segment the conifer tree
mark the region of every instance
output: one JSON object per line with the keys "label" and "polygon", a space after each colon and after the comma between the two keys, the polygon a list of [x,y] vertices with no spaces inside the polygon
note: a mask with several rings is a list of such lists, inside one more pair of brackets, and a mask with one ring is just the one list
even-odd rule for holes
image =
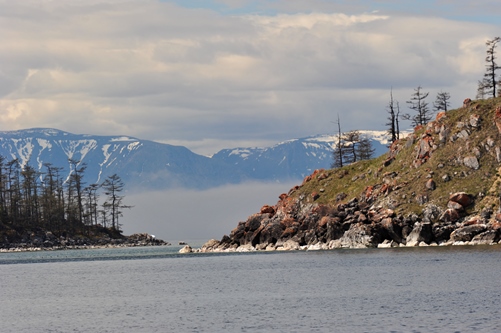
{"label": "conifer tree", "polygon": [[486,71],[482,83],[482,88],[486,94],[491,94],[492,97],[496,97],[496,88],[500,81],[497,80],[496,73],[497,70],[501,69],[501,66],[498,65],[496,61],[496,56],[495,51],[497,44],[501,41],[501,37],[495,37],[495,38],[486,42],[487,50],[487,55],[485,60],[486,62]]}
{"label": "conifer tree", "polygon": [[361,136],[357,146],[357,153],[359,160],[367,160],[372,158],[375,151],[375,149],[373,148],[371,140],[364,136]]}
{"label": "conifer tree", "polygon": [[428,107],[428,103],[425,101],[429,94],[429,93],[422,93],[422,87],[418,86],[415,91],[411,98],[407,103],[409,104],[409,108],[418,113],[412,117],[409,113],[404,115],[404,119],[412,121],[412,125],[415,126],[421,125],[425,125],[432,119],[431,112]]}
{"label": "conifer tree", "polygon": [[434,104],[434,111],[438,112],[442,111],[447,112],[450,105],[449,98],[450,100],[450,94],[447,92],[440,91],[437,95]]}

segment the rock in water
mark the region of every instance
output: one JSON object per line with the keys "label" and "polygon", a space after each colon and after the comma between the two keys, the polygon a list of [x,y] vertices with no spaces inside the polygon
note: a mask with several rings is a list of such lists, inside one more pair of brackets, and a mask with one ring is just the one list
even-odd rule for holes
{"label": "rock in water", "polygon": [[193,250],[189,245],[185,245],[182,249],[179,250],[179,253],[183,253],[181,254],[188,253],[192,253],[193,251]]}

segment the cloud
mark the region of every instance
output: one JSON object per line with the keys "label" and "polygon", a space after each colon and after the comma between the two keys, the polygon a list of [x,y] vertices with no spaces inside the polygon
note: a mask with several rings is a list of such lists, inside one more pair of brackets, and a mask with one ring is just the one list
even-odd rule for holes
{"label": "cloud", "polygon": [[132,209],[124,211],[124,216],[121,221],[125,234],[129,234],[147,232],[167,241],[173,242],[181,240],[208,240],[212,238],[221,239],[224,234],[228,234],[237,226],[238,222],[246,220],[251,214],[257,213],[264,204],[275,205],[278,201],[278,197],[281,193],[286,192],[296,184],[258,183],[245,184],[226,186],[203,191],[187,190],[180,189],[161,192],[154,192],[125,195],[124,202],[129,205],[134,205]]}
{"label": "cloud", "polygon": [[[441,90],[450,91],[453,106],[458,106],[465,97],[474,97],[477,80],[483,76],[486,39],[491,38],[498,32],[499,26],[438,17],[437,13],[427,16],[407,2],[397,6],[396,2],[340,1],[294,1],[215,1],[203,8],[184,8],[179,3],[136,0],[40,2],[28,1],[0,2],[0,28],[3,36],[0,54],[0,130],[10,130],[32,127],[54,127],[71,132],[97,134],[121,134],[170,143],[183,142],[200,153],[211,154],[224,147],[229,148],[238,143],[248,143],[253,146],[297,137],[333,132],[332,122],[339,112],[344,129],[384,129],[385,108],[391,86],[402,106],[419,84],[432,95]],[[220,10],[221,6],[235,10],[252,7],[257,11],[228,15]],[[453,15],[460,15],[472,2],[461,1]],[[383,10],[374,13],[376,2]],[[446,0],[440,6],[451,5]]]}

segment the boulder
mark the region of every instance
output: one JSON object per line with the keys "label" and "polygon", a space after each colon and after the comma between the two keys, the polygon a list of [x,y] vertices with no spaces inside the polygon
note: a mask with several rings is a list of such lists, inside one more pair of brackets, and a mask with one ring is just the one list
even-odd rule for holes
{"label": "boulder", "polygon": [[252,252],[257,250],[250,244],[240,245],[236,250],[236,252]]}
{"label": "boulder", "polygon": [[451,233],[456,229],[453,225],[439,224],[434,224],[432,228],[433,237],[435,241],[439,243],[448,241],[450,238]]}
{"label": "boulder", "polygon": [[436,184],[434,180],[430,178],[426,183],[425,185],[426,189],[430,190],[432,191],[436,189]]}
{"label": "boulder", "polygon": [[463,102],[463,107],[465,107],[465,108],[469,106],[472,101],[470,98],[466,98]]}
{"label": "boulder", "polygon": [[277,244],[277,250],[288,251],[300,250],[300,246],[298,242],[294,240],[290,239],[281,244]]}
{"label": "boulder", "polygon": [[459,211],[463,211],[464,209],[464,208],[460,203],[453,201],[449,200],[447,206],[449,209],[453,209]]}
{"label": "boulder", "polygon": [[473,198],[468,194],[464,192],[458,192],[451,195],[450,194],[449,200],[460,204],[461,205],[466,208],[466,207],[470,206],[473,202]]}
{"label": "boulder", "polygon": [[472,114],[470,117],[470,125],[475,128],[477,128],[480,124],[480,116],[476,114]]}
{"label": "boulder", "polygon": [[461,241],[465,242],[466,241],[470,241],[477,235],[484,232],[487,228],[486,225],[482,224],[478,224],[476,225],[472,225],[457,229],[451,233],[450,238],[450,240],[454,242]]}
{"label": "boulder", "polygon": [[381,222],[381,226],[384,228],[386,235],[384,235],[386,239],[388,239],[397,243],[401,243],[403,242],[402,233],[402,229],[401,225],[400,225],[391,218],[384,218]]}
{"label": "boulder", "polygon": [[440,215],[439,220],[443,222],[454,222],[458,221],[461,217],[457,209],[447,209]]}
{"label": "boulder", "polygon": [[364,224],[352,224],[349,230],[347,230],[344,234],[339,240],[338,245],[343,248],[374,248],[378,245],[380,237],[379,233],[372,229],[372,226]]}
{"label": "boulder", "polygon": [[448,130],[445,125],[442,125],[439,132],[439,140],[441,143],[445,143],[447,141],[448,135]]}
{"label": "boulder", "polygon": [[468,156],[463,159],[463,163],[465,166],[475,170],[479,169],[479,164],[478,160],[476,156]]}
{"label": "boulder", "polygon": [[189,245],[185,245],[184,247],[179,250],[179,253],[183,254],[188,253],[192,253],[193,251],[193,250]]}
{"label": "boulder", "polygon": [[441,209],[437,206],[433,204],[428,204],[423,210],[423,221],[426,222],[434,222],[438,220],[441,214]]}
{"label": "boulder", "polygon": [[424,242],[428,244],[430,243],[433,237],[432,228],[431,223],[427,222],[416,222],[413,229],[406,239],[406,244],[409,246],[417,246],[420,242]]}
{"label": "boulder", "polygon": [[[221,243],[221,242],[215,239],[212,239],[203,244],[200,250],[202,252],[210,252],[218,248]],[[182,249],[181,249],[182,251],[185,247],[186,249],[186,246]]]}
{"label": "boulder", "polygon": [[267,205],[264,205],[261,209],[261,211],[260,209],[261,214],[267,214],[274,215],[275,213],[275,208],[271,206]]}
{"label": "boulder", "polygon": [[477,244],[492,244],[500,241],[501,235],[501,230],[499,229],[491,229],[478,234],[472,238],[472,242],[474,242]]}

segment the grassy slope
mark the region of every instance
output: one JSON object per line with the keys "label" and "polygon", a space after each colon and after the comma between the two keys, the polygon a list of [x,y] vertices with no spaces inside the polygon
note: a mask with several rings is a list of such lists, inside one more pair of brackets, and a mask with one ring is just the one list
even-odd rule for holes
{"label": "grassy slope", "polygon": [[[416,195],[427,194],[430,202],[446,209],[449,195],[456,192],[465,192],[475,197],[475,205],[468,208],[468,213],[472,214],[488,206],[495,210],[499,208],[499,184],[501,184],[501,173],[500,166],[495,157],[494,150],[496,146],[501,148],[501,137],[494,121],[495,108],[501,105],[501,98],[471,102],[469,107],[448,111],[445,118],[439,124],[445,124],[450,131],[445,144],[440,144],[437,132],[431,131],[435,143],[438,147],[432,154],[428,161],[416,168],[412,165],[416,154],[415,148],[426,129],[419,130],[414,133],[417,139],[413,144],[405,148],[408,138],[400,140],[399,145],[401,149],[392,163],[386,167],[382,167],[387,155],[368,161],[361,161],[339,169],[328,170],[329,178],[321,180],[315,179],[304,184],[293,196],[304,195],[304,200],[313,201],[311,193],[316,192],[321,195],[315,202],[326,204],[335,204],[347,201],[355,197],[360,198],[367,186],[372,185],[376,194],[386,182],[394,189],[385,194],[380,194],[375,203],[395,209],[396,213],[408,214],[413,213],[421,213],[423,207],[416,202]],[[481,153],[479,160],[480,166],[478,170],[471,169],[457,162],[458,158],[474,155],[474,147],[478,147]],[[478,114],[481,120],[479,128],[466,127],[459,128],[458,123],[469,123],[471,114]],[[451,143],[450,137],[466,128],[471,133],[467,140],[460,138]],[[427,190],[425,185],[430,176],[438,185],[434,191]],[[486,140],[490,137],[495,141],[494,147],[486,150]],[[340,201],[335,201],[340,192],[346,193],[346,198]],[[447,174],[452,179],[446,182],[441,177]]]}

